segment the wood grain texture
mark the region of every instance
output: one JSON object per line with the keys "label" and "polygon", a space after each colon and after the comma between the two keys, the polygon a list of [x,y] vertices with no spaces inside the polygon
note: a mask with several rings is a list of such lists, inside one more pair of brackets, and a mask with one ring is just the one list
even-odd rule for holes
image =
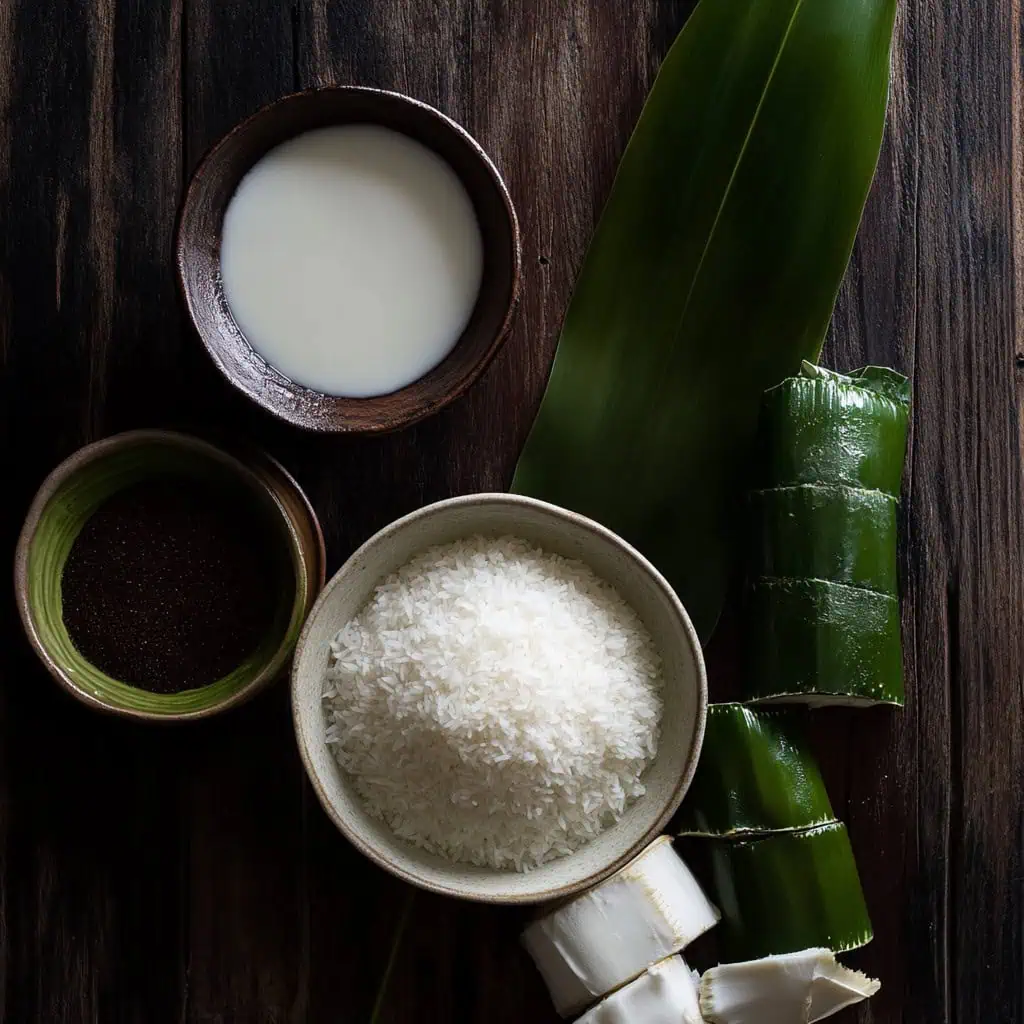
{"label": "wood grain texture", "polygon": [[826,358],[840,368],[885,360],[914,375],[912,439],[904,486],[901,565],[909,705],[901,715],[835,720],[818,737],[846,799],[839,813],[848,819],[876,929],[876,940],[857,960],[884,979],[883,993],[859,1017],[867,1020],[1022,1020],[1022,773],[1022,531],[1019,438],[1020,408],[1015,389],[1014,358],[1023,321],[1019,272],[1020,134],[1013,129],[1022,84],[1019,51],[1021,5],[920,1],[903,5],[888,140],[855,255],[835,316]]}
{"label": "wood grain texture", "polygon": [[[0,6],[0,459],[4,483],[0,527],[9,552],[34,488],[53,465],[85,441],[136,425],[231,429],[255,439],[284,461],[308,491],[324,523],[332,569],[377,527],[431,499],[506,485],[541,394],[568,294],[619,158],[662,55],[694,6],[693,0],[499,0],[229,0],[6,0]],[[907,709],[815,715],[814,730],[836,809],[850,827],[877,939],[853,959],[884,980],[881,995],[844,1019],[914,1024],[1024,1021],[1024,827],[1024,521],[1020,510],[1024,385],[1024,77],[1021,0],[905,0],[901,7],[889,130],[871,199],[825,352],[830,366],[888,363],[914,374],[915,402],[900,553],[908,692]],[[283,686],[224,720],[179,731],[151,730],[101,718],[61,697],[29,654],[5,593],[0,644],[0,1020],[15,1022],[367,1022],[407,890],[360,859],[327,822],[300,771]],[[187,329],[174,293],[170,239],[184,180],[205,149],[240,118],[292,88],[352,82],[408,91],[461,121],[490,152],[508,181],[524,232],[524,294],[514,334],[497,361],[463,401],[410,431],[365,441],[307,437],[263,416],[226,388]],[[381,1021],[554,1022],[542,984],[516,942],[521,914],[417,895]]]}

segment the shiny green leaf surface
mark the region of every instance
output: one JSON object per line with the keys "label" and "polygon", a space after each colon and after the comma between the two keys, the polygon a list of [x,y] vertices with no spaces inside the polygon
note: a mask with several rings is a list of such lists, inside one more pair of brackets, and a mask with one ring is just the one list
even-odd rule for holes
{"label": "shiny green leaf surface", "polygon": [[718,620],[743,523],[742,496],[763,393],[818,354],[847,262],[878,155],[885,114],[895,0],[702,0],[663,63],[621,164],[566,316],[546,395],[514,477],[513,489],[585,513],[619,532],[655,562],[679,592],[703,640]]}
{"label": "shiny green leaf surface", "polygon": [[899,605],[897,598],[847,586],[816,580],[756,580],[750,588],[748,610],[748,695],[754,701],[803,703],[815,706],[830,704],[904,704]]}
{"label": "shiny green leaf surface", "polygon": [[753,577],[804,578],[826,580],[897,596],[897,499],[881,492],[840,486],[802,485],[751,492],[750,498],[751,530],[754,540],[751,573]]}
{"label": "shiny green leaf surface", "polygon": [[756,465],[765,487],[807,484],[839,484],[880,491],[898,499],[908,434],[909,410],[909,383],[906,378],[889,369],[870,367],[851,375],[842,375],[805,363],[800,375],[786,380],[765,394]]}
{"label": "shiny green leaf surface", "polygon": [[836,820],[818,767],[806,743],[802,725],[793,711],[751,709],[739,704],[710,705],[699,766],[682,807],[676,828],[677,835],[733,837],[805,829]]}
{"label": "shiny green leaf surface", "polygon": [[719,840],[710,842],[713,885],[709,894],[723,914],[718,928],[724,958],[739,961],[823,946],[837,953],[864,945],[874,937],[846,827],[839,822],[801,833],[783,833],[752,841]]}

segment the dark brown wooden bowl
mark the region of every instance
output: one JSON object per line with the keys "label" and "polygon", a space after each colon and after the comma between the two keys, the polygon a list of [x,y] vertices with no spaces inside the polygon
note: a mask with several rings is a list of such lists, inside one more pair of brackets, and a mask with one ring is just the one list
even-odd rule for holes
{"label": "dark brown wooden bowl", "polygon": [[[211,358],[230,383],[267,411],[297,426],[317,432],[368,433],[399,429],[434,413],[464,393],[487,367],[507,337],[519,290],[521,254],[518,223],[508,191],[497,169],[477,142],[455,122],[428,105],[396,93],[361,87],[334,87],[298,92],[271,103],[234,128],[209,151],[192,176],[179,216],[176,240],[177,273],[183,299],[192,321]],[[333,397],[292,382],[255,352],[232,316],[224,294],[220,270],[221,233],[225,210],[241,179],[256,162],[277,145],[310,129],[349,123],[373,123],[397,130],[423,143],[448,162],[461,179],[473,203],[483,236],[484,264],[481,287],[470,321],[450,354],[422,378],[393,393],[371,398]]]}

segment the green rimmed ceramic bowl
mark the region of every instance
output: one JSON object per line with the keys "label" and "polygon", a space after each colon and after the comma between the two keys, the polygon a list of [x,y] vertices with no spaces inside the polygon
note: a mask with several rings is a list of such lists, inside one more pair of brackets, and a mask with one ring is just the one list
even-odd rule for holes
{"label": "green rimmed ceramic bowl", "polygon": [[[323,537],[313,509],[293,478],[269,456],[255,450],[232,455],[199,438],[167,431],[147,430],[120,434],[78,450],[47,477],[31,505],[18,544],[15,562],[15,591],[22,622],[33,648],[56,681],[76,698],[93,707],[134,718],[173,721],[207,717],[243,702],[279,676],[288,662],[308,612],[324,583],[325,557]],[[208,686],[172,694],[155,694],[110,677],[86,661],[72,645],[62,617],[61,576],[74,540],[90,515],[114,493],[147,479],[167,475],[199,482],[214,480],[249,512],[255,511],[279,546],[272,556],[282,586],[272,626],[257,649],[230,674]]]}

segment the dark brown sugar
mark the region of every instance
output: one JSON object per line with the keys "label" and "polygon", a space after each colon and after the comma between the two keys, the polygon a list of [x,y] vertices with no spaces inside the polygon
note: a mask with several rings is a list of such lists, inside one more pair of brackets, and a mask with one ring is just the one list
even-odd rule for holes
{"label": "dark brown sugar", "polygon": [[250,503],[210,484],[191,479],[159,478],[132,485],[109,498],[89,519],[74,542],[62,575],[63,618],[73,645],[90,663],[117,680],[157,693],[173,693],[210,684],[230,673],[254,652],[272,624],[277,600],[272,538]]}

